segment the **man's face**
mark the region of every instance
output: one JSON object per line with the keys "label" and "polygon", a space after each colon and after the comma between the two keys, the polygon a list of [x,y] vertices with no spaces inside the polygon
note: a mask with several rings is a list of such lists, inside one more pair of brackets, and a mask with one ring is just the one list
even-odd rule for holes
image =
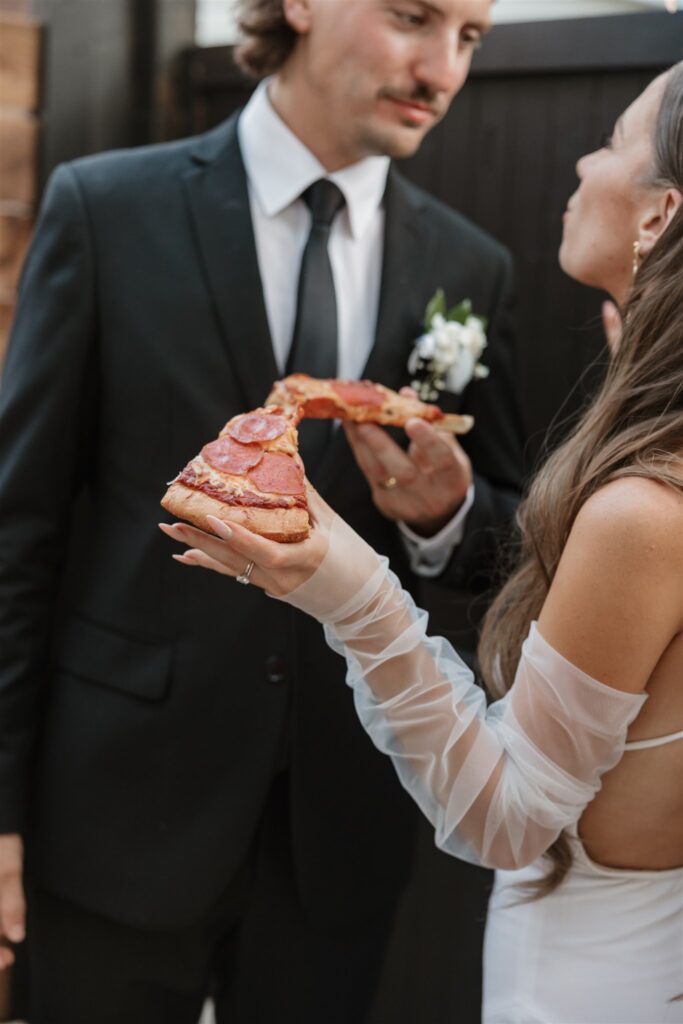
{"label": "man's face", "polygon": [[444,116],[454,95],[465,83],[473,52],[489,25],[490,0],[285,0],[285,9],[291,22],[293,13],[300,36],[292,68],[298,79],[300,98],[324,114],[324,129],[346,163],[371,155],[409,156],[416,151],[427,132]]}

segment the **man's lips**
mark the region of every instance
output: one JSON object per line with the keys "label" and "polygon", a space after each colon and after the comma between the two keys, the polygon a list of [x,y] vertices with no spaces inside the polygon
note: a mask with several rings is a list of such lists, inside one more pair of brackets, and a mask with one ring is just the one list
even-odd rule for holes
{"label": "man's lips", "polygon": [[437,114],[436,110],[429,104],[414,100],[388,95],[385,98],[396,106],[404,114],[417,123],[423,123],[429,120],[436,118]]}

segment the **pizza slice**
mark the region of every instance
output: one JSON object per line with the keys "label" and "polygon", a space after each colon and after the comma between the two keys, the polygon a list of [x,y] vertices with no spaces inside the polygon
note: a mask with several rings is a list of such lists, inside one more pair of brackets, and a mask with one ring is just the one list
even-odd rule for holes
{"label": "pizza slice", "polygon": [[297,426],[301,416],[297,407],[285,408],[270,406],[237,416],[227,423],[217,439],[204,446],[169,486],[161,503],[168,512],[211,533],[206,516],[212,515],[228,524],[235,522],[267,538],[281,542],[293,542],[305,539],[309,531],[309,517],[305,488],[303,463],[298,453]]}
{"label": "pizza slice", "polygon": [[298,425],[303,418],[331,418],[403,427],[409,419],[416,417],[428,421],[436,428],[459,434],[468,432],[474,423],[471,417],[444,414],[437,406],[401,395],[384,386],[365,381],[321,380],[296,373],[275,383],[265,407],[231,418],[215,440],[207,444],[168,487],[161,504],[170,513],[210,532],[207,516],[212,515],[226,523],[236,522],[256,533],[279,542],[296,542],[308,537],[310,524],[306,494],[303,463],[298,452]]}
{"label": "pizza slice", "polygon": [[444,430],[454,434],[465,434],[472,428],[474,421],[472,417],[445,413],[435,405],[402,395],[382,385],[365,380],[355,381],[332,379],[316,379],[304,374],[293,374],[275,383],[265,404],[292,408],[297,406],[301,407],[301,418],[329,419],[334,418],[362,423],[371,422],[386,426],[404,427],[410,418],[420,418],[430,422],[435,429]]}

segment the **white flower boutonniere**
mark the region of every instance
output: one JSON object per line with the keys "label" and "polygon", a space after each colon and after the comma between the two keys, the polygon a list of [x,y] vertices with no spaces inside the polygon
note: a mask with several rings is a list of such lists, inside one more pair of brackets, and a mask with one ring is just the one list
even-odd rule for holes
{"label": "white flower boutonniere", "polygon": [[485,329],[487,324],[486,319],[472,314],[472,302],[468,298],[448,310],[444,290],[440,288],[427,305],[424,319],[425,333],[419,337],[408,361],[408,369],[413,377],[411,384],[422,401],[435,401],[444,390],[460,394],[471,379],[481,379],[489,376],[489,369],[478,362],[487,344]]}

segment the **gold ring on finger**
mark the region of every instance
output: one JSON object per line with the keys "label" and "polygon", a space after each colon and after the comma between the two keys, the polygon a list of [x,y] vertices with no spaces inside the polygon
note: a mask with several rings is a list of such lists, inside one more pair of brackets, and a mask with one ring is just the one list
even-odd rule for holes
{"label": "gold ring on finger", "polygon": [[392,490],[397,487],[399,483],[396,477],[390,476],[384,480],[380,481],[378,485],[381,489],[388,490]]}

